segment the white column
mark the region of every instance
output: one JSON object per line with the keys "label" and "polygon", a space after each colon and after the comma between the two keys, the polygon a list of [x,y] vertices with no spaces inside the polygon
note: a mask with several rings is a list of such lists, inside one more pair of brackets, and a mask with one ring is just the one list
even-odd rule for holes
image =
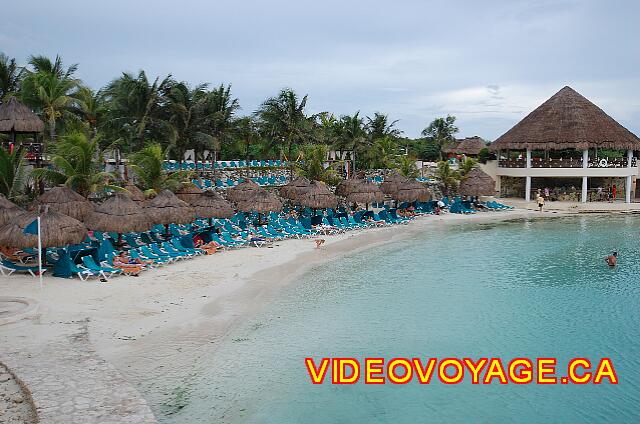
{"label": "white column", "polygon": [[[588,177],[585,175],[583,175],[582,180],[582,185],[581,200],[582,204],[587,202],[588,194]],[[588,169],[588,162],[589,160],[588,149],[584,149],[583,151],[582,166],[584,170]],[[586,170],[585,173],[586,175]]]}
{"label": "white column", "polygon": [[[632,177],[633,176],[629,175],[626,177],[625,192],[625,202],[627,203],[631,203],[631,195],[632,181]],[[630,169],[631,167],[633,155],[633,151],[628,149],[627,154],[627,168]]]}
{"label": "white column", "polygon": [[[531,176],[526,176],[525,191],[525,199],[527,202],[531,201]],[[527,148],[526,153],[526,167],[527,169],[531,168],[531,150]]]}

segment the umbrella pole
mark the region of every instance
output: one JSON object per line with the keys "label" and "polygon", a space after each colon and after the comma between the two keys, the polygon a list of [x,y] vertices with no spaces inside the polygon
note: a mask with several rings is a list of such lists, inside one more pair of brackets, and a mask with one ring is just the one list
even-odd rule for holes
{"label": "umbrella pole", "polygon": [[169,239],[170,238],[169,225],[170,224],[164,224],[165,226],[165,238]]}
{"label": "umbrella pole", "polygon": [[118,234],[117,243],[116,241],[117,245],[118,248],[122,247],[123,243],[122,242],[122,233],[119,232]]}
{"label": "umbrella pole", "polygon": [[37,217],[38,243],[38,256],[39,270],[39,279],[40,289],[44,288],[43,287],[43,265],[42,261],[44,256],[46,259],[46,250],[44,253],[43,251],[41,239],[41,220],[40,216]]}

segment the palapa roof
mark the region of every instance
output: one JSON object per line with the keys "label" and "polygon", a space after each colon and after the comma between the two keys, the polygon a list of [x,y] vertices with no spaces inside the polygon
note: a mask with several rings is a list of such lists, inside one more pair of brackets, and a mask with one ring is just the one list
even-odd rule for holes
{"label": "palapa roof", "polygon": [[303,189],[309,186],[310,182],[306,177],[299,176],[294,179],[287,184],[281,187],[279,191],[281,196],[287,199],[294,200],[301,191]]}
{"label": "palapa roof", "polygon": [[69,216],[78,220],[82,221],[87,214],[93,211],[93,204],[81,195],[64,185],[59,185],[47,191],[41,195],[33,202],[29,206],[29,210],[37,210],[39,205],[47,205],[49,209]]}
{"label": "palapa roof", "polygon": [[382,202],[384,199],[384,194],[377,185],[365,179],[353,178],[341,182],[336,189],[336,194],[345,197],[349,203],[365,203]]}
{"label": "palapa roof", "polygon": [[324,182],[316,181],[315,180],[310,182],[308,186],[300,190],[293,202],[301,206],[304,206],[316,209],[321,208],[335,208],[338,203],[338,199],[327,187]]}
{"label": "palapa roof", "polygon": [[407,183],[408,179],[397,172],[398,171],[393,170],[384,177],[384,181],[380,185],[381,191],[385,194],[392,195],[396,193],[401,185]]}
{"label": "palapa roof", "polygon": [[257,192],[266,191],[256,183],[249,179],[246,180],[234,187],[230,188],[226,190],[227,195],[227,199],[234,202],[244,201],[250,197],[251,197]]}
{"label": "palapa roof", "polygon": [[492,151],[511,149],[554,150],[572,149],[583,150],[589,148],[601,148],[630,150],[640,150],[640,139],[616,121],[597,106],[571,88],[566,86],[533,111],[489,146]]}
{"label": "palapa roof", "polygon": [[238,210],[245,212],[255,212],[259,213],[278,212],[282,210],[282,203],[277,196],[270,192],[265,190],[255,191],[252,196],[237,202]]}
{"label": "palapa roof", "polygon": [[192,207],[185,202],[175,196],[177,195],[166,189],[161,191],[158,195],[146,203],[145,209],[152,222],[156,224],[184,224],[192,222],[195,218],[195,213]]}
{"label": "palapa roof", "polygon": [[493,196],[497,193],[495,187],[496,183],[490,176],[478,168],[474,168],[461,180],[459,187],[459,194],[467,196]]}
{"label": "palapa roof", "polygon": [[94,211],[88,214],[85,218],[84,222],[89,229],[108,232],[124,233],[131,232],[140,232],[148,230],[152,224],[144,209],[138,203],[133,200],[125,193],[116,193],[100,205],[96,207]]}
{"label": "palapa roof", "polygon": [[445,153],[449,153],[469,155],[479,155],[480,151],[487,146],[482,138],[478,136],[474,136],[461,139],[457,140],[453,145],[446,149],[445,148]]}
{"label": "palapa roof", "polygon": [[14,218],[26,212],[25,211],[7,199],[4,195],[0,193],[0,226],[1,226],[12,220]]}
{"label": "palapa roof", "polygon": [[418,201],[423,202],[431,200],[431,193],[429,189],[424,185],[420,183],[414,179],[407,179],[404,183],[400,184],[397,191],[390,196],[394,199],[403,202],[409,202]]}
{"label": "palapa roof", "polygon": [[196,215],[201,218],[230,218],[235,214],[235,210],[221,195],[214,191],[204,191],[195,198],[191,199],[190,204],[195,210]]}
{"label": "palapa roof", "polygon": [[[41,220],[41,231],[42,247],[60,247],[68,245],[81,243],[85,238],[87,234],[87,230],[84,224],[73,218],[46,208],[46,210],[40,214]],[[0,245],[17,248],[33,247],[37,247],[38,243],[38,239],[37,235],[29,234],[24,233],[25,228],[37,218],[37,212],[25,212],[0,228]]]}
{"label": "palapa roof", "polygon": [[37,115],[15,97],[11,97],[8,101],[0,104],[0,132],[7,133],[13,132],[20,133],[41,133],[44,129],[44,123]]}
{"label": "palapa roof", "polygon": [[178,198],[190,204],[192,199],[197,199],[203,190],[199,188],[194,184],[192,183],[188,183],[183,185],[178,191],[174,192]]}
{"label": "palapa roof", "polygon": [[140,188],[139,188],[134,184],[132,182],[128,182],[124,189],[126,189],[128,193],[127,194],[133,201],[141,203],[145,201],[146,197]]}

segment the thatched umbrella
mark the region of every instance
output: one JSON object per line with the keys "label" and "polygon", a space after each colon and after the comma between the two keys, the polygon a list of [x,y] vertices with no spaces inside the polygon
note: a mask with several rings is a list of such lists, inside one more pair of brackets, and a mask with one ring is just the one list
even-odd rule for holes
{"label": "thatched umbrella", "polygon": [[44,205],[48,206],[50,210],[58,212],[76,219],[82,221],[87,214],[93,210],[93,205],[84,197],[68,187],[64,185],[59,185],[41,195],[29,206],[29,210],[36,210],[40,205]]}
{"label": "thatched umbrella", "polygon": [[279,191],[281,196],[287,199],[294,200],[300,192],[309,186],[310,182],[306,177],[299,176],[294,179],[289,183],[281,187]]}
{"label": "thatched umbrella", "polygon": [[283,205],[276,195],[266,190],[256,191],[253,196],[237,202],[237,209],[246,213],[255,212],[259,214],[259,222],[261,219],[261,215],[271,212],[278,212],[282,210]]}
{"label": "thatched umbrella", "polygon": [[256,183],[249,179],[246,180],[234,187],[227,189],[227,199],[233,202],[244,202],[249,198],[254,196],[257,192],[265,192],[266,190],[261,187]]}
{"label": "thatched umbrella", "polygon": [[495,185],[495,181],[487,174],[478,168],[474,168],[468,173],[460,183],[459,188],[460,195],[471,196],[492,196],[496,194]]}
{"label": "thatched umbrella", "polygon": [[182,186],[179,190],[175,192],[176,196],[181,200],[187,203],[191,204],[191,201],[198,198],[202,194],[203,190],[199,188],[193,183],[187,183]]}
{"label": "thatched umbrella", "polygon": [[121,244],[122,233],[147,231],[151,226],[151,223],[143,208],[124,193],[116,193],[100,205],[96,207],[94,211],[88,214],[84,221],[86,225],[89,229],[107,232],[114,232],[118,233],[117,245]]}
{"label": "thatched umbrella", "polygon": [[391,196],[392,198],[398,192],[401,186],[406,185],[409,180],[405,177],[400,174],[396,171],[392,171],[384,177],[384,181],[380,185],[380,189],[383,193]]}
{"label": "thatched umbrella", "polygon": [[337,206],[338,200],[336,196],[331,192],[323,182],[313,180],[306,188],[300,190],[293,202],[301,206],[309,207],[313,209],[334,208]]}
{"label": "thatched umbrella", "polygon": [[7,102],[0,104],[0,133],[6,133],[11,135],[11,141],[15,144],[17,134],[33,134],[35,135],[44,131],[44,124],[42,120],[26,106],[15,97],[11,97]]}
{"label": "thatched umbrella", "polygon": [[[43,248],[50,247],[59,247],[68,245],[81,243],[85,238],[87,234],[87,229],[83,223],[71,217],[52,210],[45,206],[44,212],[40,213],[41,223],[41,239]],[[16,248],[38,247],[38,239],[37,235],[24,233],[25,228],[35,220],[37,219],[38,215],[36,211],[30,211],[16,217],[0,228],[0,245]]]}
{"label": "thatched umbrella", "polygon": [[127,191],[128,196],[134,201],[138,203],[143,203],[146,199],[146,197],[140,188],[139,188],[134,184],[132,182],[128,182],[125,188]]}
{"label": "thatched umbrella", "polygon": [[364,179],[349,179],[340,183],[336,189],[336,194],[345,197],[348,203],[365,203],[368,210],[368,203],[381,202],[384,200],[384,194],[377,185]]}
{"label": "thatched umbrella", "polygon": [[153,223],[158,224],[165,224],[166,234],[169,235],[169,224],[173,223],[178,224],[182,224],[191,223],[195,218],[195,211],[185,202],[175,196],[177,195],[166,189],[160,192],[156,197],[146,203],[145,208]]}
{"label": "thatched umbrella", "polygon": [[25,211],[10,201],[2,194],[0,194],[0,227],[10,221],[14,218],[26,212]]}
{"label": "thatched umbrella", "polygon": [[427,187],[413,179],[407,179],[404,183],[398,186],[398,190],[390,196],[398,201],[402,202],[427,201],[431,199],[431,194]]}
{"label": "thatched umbrella", "polygon": [[211,225],[212,223],[212,218],[230,218],[235,214],[235,210],[221,195],[214,191],[205,191],[190,201],[191,206],[194,207],[196,215],[201,218],[209,218]]}

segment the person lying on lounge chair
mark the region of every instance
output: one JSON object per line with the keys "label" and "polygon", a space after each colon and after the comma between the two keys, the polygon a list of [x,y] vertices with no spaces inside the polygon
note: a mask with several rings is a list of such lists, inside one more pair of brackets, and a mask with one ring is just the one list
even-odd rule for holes
{"label": "person lying on lounge chair", "polygon": [[139,259],[134,259],[129,257],[125,252],[121,252],[121,253],[113,258],[113,266],[116,268],[122,269],[125,273],[134,276],[139,276],[140,271],[144,270],[145,264]]}
{"label": "person lying on lounge chair", "polygon": [[197,238],[194,244],[195,248],[199,249],[204,250],[207,255],[211,255],[216,253],[217,251],[221,246],[217,243],[213,241],[210,242],[205,244],[201,238]]}

